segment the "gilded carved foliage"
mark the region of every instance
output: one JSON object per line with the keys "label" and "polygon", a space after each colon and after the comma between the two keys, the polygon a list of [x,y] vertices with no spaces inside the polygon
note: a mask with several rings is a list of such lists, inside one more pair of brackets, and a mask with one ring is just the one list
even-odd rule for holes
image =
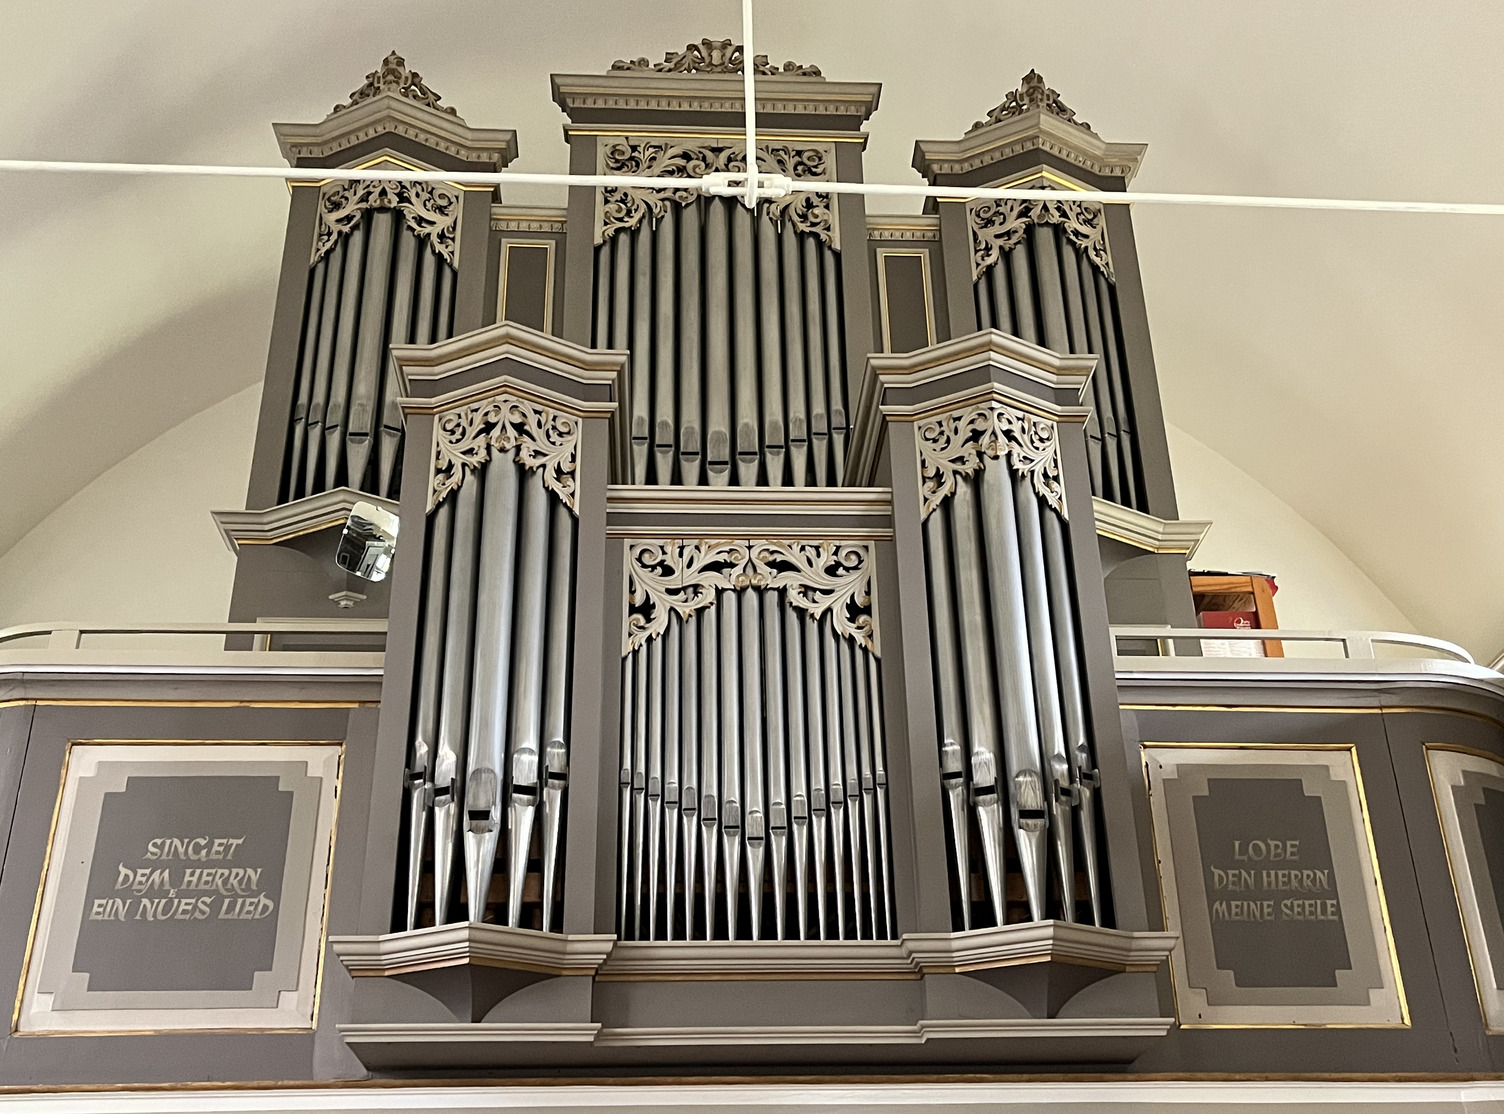
{"label": "gilded carved foliage", "polygon": [[573,415],[508,394],[500,395],[440,414],[435,423],[433,470],[429,488],[428,511],[432,510],[463,483],[468,473],[490,460],[511,453],[520,466],[541,472],[545,483],[573,513],[578,513],[575,496],[580,420]]}
{"label": "gilded carved foliage", "polygon": [[428,240],[434,251],[452,267],[456,267],[462,194],[439,183],[367,180],[325,184],[320,191],[318,227],[311,263],[315,263],[332,248],[339,238],[357,226],[363,214],[369,209],[393,209],[400,213],[415,236]]}
{"label": "gilded carved foliage", "polygon": [[[748,170],[744,143],[683,143],[670,140],[625,139],[607,144],[602,151],[602,172],[606,174],[688,179],[719,172],[740,173]],[[662,189],[625,186],[603,188],[597,234],[598,243],[625,229],[635,228],[646,218],[657,221],[671,204],[690,205],[698,197],[698,190],[670,187]],[[763,204],[774,222],[790,221],[795,229],[815,235],[832,248],[838,247],[829,195],[808,191],[798,191]],[[796,180],[830,180],[832,155],[824,147],[770,143],[758,145],[761,166]]]}
{"label": "gilded carved foliage", "polygon": [[[665,52],[664,62],[652,63],[645,57],[613,61],[611,71],[641,71],[679,73],[740,74],[744,72],[744,47],[729,40],[714,40],[706,38],[697,43],[686,44],[685,50]],[[819,67],[787,61],[780,66],[770,64],[767,55],[755,55],[752,62],[754,73],[761,76],[785,76],[822,77]]]}
{"label": "gilded carved foliage", "polygon": [[991,401],[919,421],[916,428],[920,460],[921,519],[925,519],[955,492],[958,478],[974,474],[988,458],[1005,459],[1015,473],[1029,482],[1040,499],[1066,519],[1068,513],[1062,480],[1057,424],[995,401]]}
{"label": "gilded carved foliage", "polygon": [[1074,244],[1110,281],[1114,276],[1106,235],[1106,226],[1101,206],[1068,199],[1042,191],[1040,199],[973,200],[967,203],[973,255],[973,282],[1002,259],[1004,255],[1024,242],[1027,228],[1032,224],[1056,224]]}
{"label": "gilded carved foliage", "polygon": [[834,631],[877,654],[877,633],[872,607],[872,552],[865,543],[836,541],[811,542],[761,539],[757,540],[706,540],[632,541],[627,543],[627,610],[623,641],[624,657],[666,631],[671,611],[686,618],[715,603],[719,592],[763,588],[782,590],[788,602],[818,619],[829,613]]}
{"label": "gilded carved foliage", "polygon": [[976,121],[969,132],[1009,118],[1018,117],[1035,110],[1043,110],[1090,132],[1090,125],[1085,121],[1077,119],[1074,111],[1064,104],[1057,91],[1048,87],[1041,75],[1032,69],[1022,78],[1020,87],[1008,93],[1003,102],[989,111],[985,119]]}

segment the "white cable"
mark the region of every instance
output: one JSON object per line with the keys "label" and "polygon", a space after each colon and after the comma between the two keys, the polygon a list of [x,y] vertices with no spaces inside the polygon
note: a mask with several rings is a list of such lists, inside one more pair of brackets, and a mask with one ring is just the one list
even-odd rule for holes
{"label": "white cable", "polygon": [[752,17],[752,0],[742,0],[743,62],[743,76],[747,178],[742,203],[750,210],[755,211],[758,197],[758,167],[756,143],[755,75]]}
{"label": "white cable", "polygon": [[[296,182],[385,180],[452,183],[462,185],[502,186],[508,183],[574,186],[597,188],[615,186],[712,192],[712,184],[703,179],[517,172],[412,171],[392,169],[293,168],[199,164],[168,164],[48,160],[0,159],[0,171],[115,175],[259,178]],[[1343,211],[1357,211],[1504,216],[1504,204],[1408,200],[1404,201],[1190,193],[1080,190],[1068,193],[1069,200],[1113,204],[1151,204]],[[795,191],[874,196],[913,196],[946,199],[1038,199],[1041,191],[1021,188],[950,187],[796,180],[788,187]]]}

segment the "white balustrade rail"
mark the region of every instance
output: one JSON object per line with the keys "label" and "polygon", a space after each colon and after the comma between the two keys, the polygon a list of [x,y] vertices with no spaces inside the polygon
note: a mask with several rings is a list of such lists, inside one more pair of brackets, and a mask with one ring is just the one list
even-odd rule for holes
{"label": "white balustrade rail", "polygon": [[[1115,654],[1122,640],[1156,643],[1158,654],[1117,654],[1121,657],[1187,657],[1192,655],[1177,653],[1177,643],[1192,643],[1199,652],[1201,641],[1249,640],[1263,642],[1336,644],[1342,648],[1342,657],[1349,660],[1367,660],[1379,658],[1374,647],[1381,645],[1408,647],[1425,652],[1412,655],[1384,655],[1385,658],[1408,656],[1440,659],[1475,664],[1471,655],[1463,648],[1447,641],[1420,635],[1383,631],[1192,628],[1173,628],[1161,626],[1111,626]],[[1244,664],[1269,659],[1242,658],[1217,660],[1236,660]]]}
{"label": "white balustrade rail", "polygon": [[[27,651],[84,651],[83,639],[95,636],[223,636],[250,635],[250,650],[257,652],[272,652],[273,637],[280,635],[359,635],[384,634],[388,628],[385,620],[348,620],[291,619],[253,622],[100,625],[43,623],[21,625],[0,629],[0,653]],[[295,645],[277,647],[278,651],[304,652]],[[46,638],[45,646],[26,645],[30,640]],[[329,652],[326,646],[307,652]]]}

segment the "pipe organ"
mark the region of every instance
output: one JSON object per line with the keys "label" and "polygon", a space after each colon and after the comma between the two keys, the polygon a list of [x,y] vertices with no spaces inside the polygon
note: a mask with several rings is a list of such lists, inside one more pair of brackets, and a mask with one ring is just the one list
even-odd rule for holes
{"label": "pipe organ", "polygon": [[[1124,916],[1102,812],[1111,801],[1098,753],[1113,730],[1100,705],[1100,571],[1090,560],[1093,494],[1143,511],[1163,431],[1125,331],[1118,272],[1135,264],[1100,208],[1069,199],[1072,188],[1124,183],[1143,151],[1098,139],[1035,75],[959,141],[918,143],[915,165],[935,182],[1039,185],[1040,200],[945,202],[893,229],[867,217],[861,195],[803,191],[753,207],[683,187],[696,176],[747,169],[738,50],[708,41],[663,64],[624,60],[603,76],[554,75],[574,170],[634,183],[572,188],[565,210],[513,209],[462,185],[373,181],[295,185],[279,438],[264,436],[258,472],[275,470],[287,506],[351,489],[397,502],[408,524],[396,579],[412,625],[409,665],[386,681],[401,698],[405,783],[391,913],[394,930],[482,922],[545,933],[602,920],[626,942],[890,941],[921,925],[968,931],[1050,919],[1111,928]],[[394,55],[320,125],[278,127],[284,148],[304,165],[464,167],[514,157],[512,133],[472,130]],[[860,182],[865,123],[879,87],[759,64],[758,167],[810,182]],[[898,499],[859,537],[843,532],[844,498],[894,489],[917,468],[919,500]],[[592,726],[593,798],[578,799],[578,731]],[[924,618],[898,625],[900,658],[881,657],[880,613]],[[953,404],[895,418],[944,381]],[[887,353],[920,320],[930,346]],[[581,465],[589,425],[602,460],[592,480]],[[1079,441],[1086,468],[1073,478],[1061,445]],[[1021,383],[975,393],[1002,366]],[[899,831],[935,861],[918,868]],[[921,267],[889,266],[898,254],[922,255]],[[594,833],[595,847],[571,845],[573,829]]]}
{"label": "pipe organ", "polygon": [[[492,191],[454,183],[320,182],[320,167],[501,168],[516,155],[513,133],[470,128],[395,56],[321,124],[277,126],[284,149],[310,178],[295,184],[252,492],[268,522],[318,522],[359,498],[383,500],[402,520],[389,598],[348,583],[331,602],[388,613],[390,626],[378,733],[383,794],[372,798],[368,942],[337,944],[348,970],[391,975],[438,998],[464,1025],[422,1039],[445,1049],[494,1023],[503,1044],[540,1009],[566,1032],[629,1015],[677,1045],[703,1038],[651,984],[733,986],[794,979],[833,1003],[896,979],[875,1016],[918,1017],[979,1053],[999,1040],[948,981],[981,970],[1025,1014],[1039,1011],[1034,984],[1081,987],[1072,964],[1124,978],[1113,1009],[1147,1017],[1139,948],[1158,948],[1149,864],[1132,832],[1134,779],[1120,737],[1093,499],[1143,513],[1172,500],[1129,228],[1069,192],[1127,182],[1143,148],[1105,142],[1036,88],[1035,77],[961,140],[918,143],[915,165],[934,182],[1040,186],[1037,202],[944,201],[911,218],[869,217],[863,195],[816,189],[749,205],[686,187],[695,178],[757,166],[815,186],[856,183],[879,89],[707,40],[658,64],[637,58],[595,75],[553,75],[572,170],[606,183],[571,187],[562,208],[509,206]],[[295,581],[259,553],[242,558],[235,595],[241,612],[284,614]],[[408,1062],[416,1047],[353,1024],[345,1038],[367,1065]],[[742,130],[742,68],[755,67],[760,131],[751,153]],[[276,544],[316,554],[319,525]],[[735,989],[726,1009],[766,1009]]]}
{"label": "pipe organ", "polygon": [[[553,206],[521,206],[464,182],[328,181],[332,168],[493,172],[516,157],[514,133],[471,127],[395,54],[321,122],[275,126],[296,168],[246,510],[215,513],[238,562],[224,650],[148,653],[79,646],[85,628],[0,637],[0,971],[19,991],[0,1062],[3,1089],[237,1083],[236,1104],[266,1081],[357,1081],[378,1089],[462,1080],[924,1076],[983,1072],[1165,1074],[1408,1073],[1476,1080],[1504,1064],[1503,889],[1489,857],[1504,829],[1504,683],[1464,660],[1278,663],[1116,657],[1107,618],[1119,567],[1140,566],[1139,632],[1192,615],[1184,562],[1206,524],[1177,522],[1130,212],[1072,194],[1126,188],[1145,148],[1101,139],[1034,73],[959,139],[918,141],[915,169],[957,193],[998,184],[1034,188],[1021,202],[958,196],[906,215],[870,215],[856,184],[880,89],[706,39],[667,56],[551,78],[578,184]],[[744,170],[749,160],[814,189],[748,205],[692,188],[698,176]],[[760,130],[748,152],[741,98],[751,68]]]}

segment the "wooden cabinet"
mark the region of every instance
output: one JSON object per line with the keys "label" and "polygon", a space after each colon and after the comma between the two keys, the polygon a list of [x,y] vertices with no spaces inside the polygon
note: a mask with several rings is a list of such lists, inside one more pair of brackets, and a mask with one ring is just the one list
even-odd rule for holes
{"label": "wooden cabinet", "polygon": [[[1199,624],[1207,629],[1246,627],[1257,629],[1274,629],[1278,627],[1273,600],[1276,589],[1273,576],[1257,574],[1194,573],[1190,574],[1191,591]],[[1279,641],[1266,640],[1262,644],[1250,640],[1241,644],[1248,648],[1239,653],[1239,641],[1223,640],[1219,645],[1227,648],[1230,656],[1238,656],[1262,646],[1263,657],[1283,657],[1282,647]],[[1205,644],[1217,640],[1203,640],[1203,654],[1216,653]]]}

